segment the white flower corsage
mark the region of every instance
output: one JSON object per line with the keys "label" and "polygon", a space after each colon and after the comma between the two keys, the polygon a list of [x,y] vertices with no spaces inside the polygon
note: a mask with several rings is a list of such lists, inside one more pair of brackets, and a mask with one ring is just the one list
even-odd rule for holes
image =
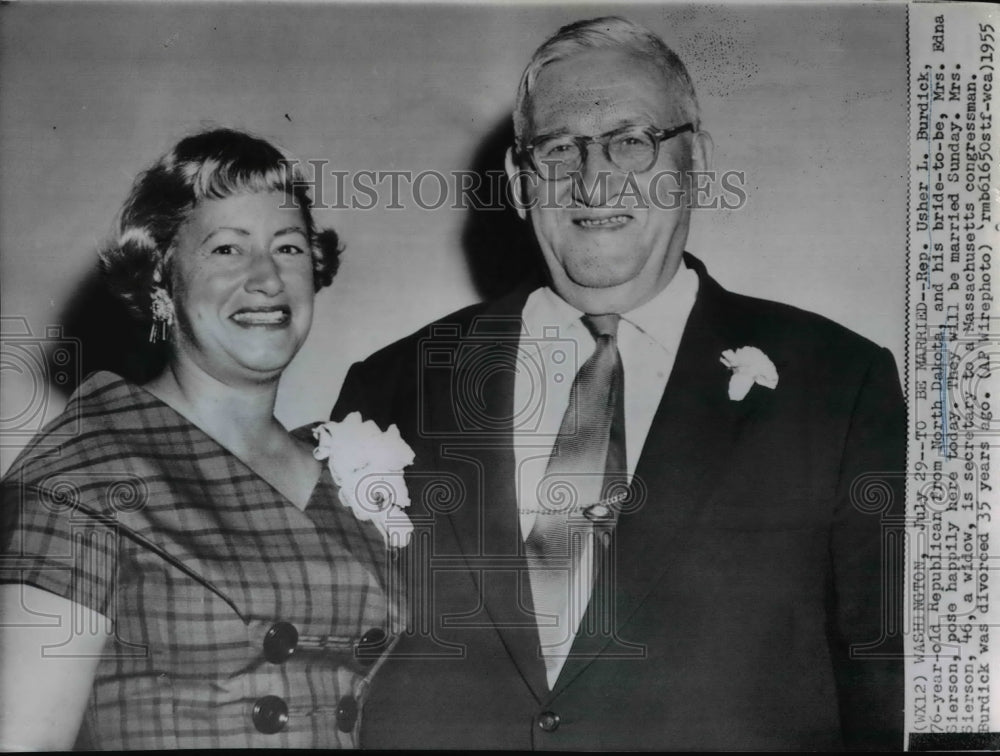
{"label": "white flower corsage", "polygon": [[728,390],[729,400],[740,401],[745,397],[754,383],[773,389],[778,385],[778,375],[775,367],[771,360],[759,349],[755,347],[746,346],[735,350],[725,350],[722,354],[720,360],[724,365],[732,370]]}
{"label": "white flower corsage", "polygon": [[396,424],[383,433],[373,421],[362,421],[360,412],[352,412],[341,422],[324,422],[312,430],[318,444],[313,453],[317,460],[327,459],[333,479],[338,486],[341,503],[350,509],[359,520],[374,522],[388,546],[407,546],[413,530],[412,523],[404,510],[410,503],[402,469],[414,462],[414,452],[402,439]]}

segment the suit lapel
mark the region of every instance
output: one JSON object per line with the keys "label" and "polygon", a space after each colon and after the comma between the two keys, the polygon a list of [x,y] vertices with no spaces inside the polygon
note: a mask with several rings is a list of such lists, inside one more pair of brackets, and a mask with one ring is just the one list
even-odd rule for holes
{"label": "suit lapel", "polygon": [[[464,428],[456,428],[456,443],[441,442],[440,451],[446,469],[462,469],[470,506],[461,507],[449,516],[460,550],[465,557],[491,623],[533,696],[540,701],[547,693],[543,660],[538,656],[538,641],[517,508],[515,460],[513,450],[514,379],[519,338],[523,327],[520,313],[531,287],[523,287],[487,307],[469,326],[470,332],[460,338],[467,352],[458,355],[454,384],[438,411],[453,414],[460,405],[465,413]],[[475,430],[467,433],[471,421]]]}
{"label": "suit lapel", "polygon": [[670,542],[681,539],[700,512],[723,475],[748,405],[728,399],[729,370],[720,362],[721,351],[732,347],[715,292],[703,279],[704,296],[699,296],[684,333],[665,393],[657,410],[637,468],[633,484],[637,497],[635,513],[621,516],[617,530],[619,598],[615,625],[621,628],[667,568],[661,555]]}
{"label": "suit lapel", "polygon": [[599,655],[635,655],[636,649],[621,630],[670,567],[669,550],[682,543],[686,533],[702,512],[717,483],[722,479],[730,452],[744,423],[755,408],[757,395],[752,390],[746,401],[731,401],[728,397],[729,370],[719,361],[723,350],[743,346],[726,311],[726,292],[708,276],[700,262],[687,257],[699,275],[699,293],[686,325],[666,389],[655,415],[613,537],[611,574],[599,574],[585,620],[605,632],[580,633],[552,694],[557,695]]}

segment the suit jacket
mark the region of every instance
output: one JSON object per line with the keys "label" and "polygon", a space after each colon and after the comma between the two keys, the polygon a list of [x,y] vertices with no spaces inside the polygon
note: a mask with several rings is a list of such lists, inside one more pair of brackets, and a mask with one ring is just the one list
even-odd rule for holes
{"label": "suit jacket", "polygon": [[[611,555],[554,691],[546,685],[518,525],[512,433],[530,431],[531,409],[513,407],[513,377],[526,290],[455,313],[378,352],[350,369],[333,416],[358,410],[384,427],[395,422],[417,455],[408,473],[416,532],[399,565],[411,598],[410,628],[372,688],[362,728],[363,747],[597,749],[768,749],[897,748],[902,746],[901,575],[905,412],[892,354],[831,321],[792,307],[729,293],[712,280],[699,260],[684,256],[701,280],[675,363],[636,469],[630,497],[617,523]],[[780,378],[776,390],[755,385],[741,402],[728,399],[729,370],[719,362],[723,350],[755,345],[773,360]]]}

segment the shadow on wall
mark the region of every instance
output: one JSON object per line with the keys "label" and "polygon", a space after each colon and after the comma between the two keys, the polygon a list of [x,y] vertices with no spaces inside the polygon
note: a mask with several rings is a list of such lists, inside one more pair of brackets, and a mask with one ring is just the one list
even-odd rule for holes
{"label": "shadow on wall", "polygon": [[480,297],[487,300],[497,298],[527,279],[536,284],[545,281],[544,264],[530,222],[521,220],[512,206],[504,170],[504,159],[507,148],[513,144],[514,136],[510,115],[497,123],[482,141],[473,156],[470,168],[480,177],[477,189],[470,192],[470,200],[462,235],[462,245],[472,280]]}
{"label": "shadow on wall", "polygon": [[149,344],[149,324],[142,324],[132,317],[122,303],[108,291],[102,280],[96,262],[97,254],[94,250],[95,264],[61,312],[59,320],[64,338],[79,340],[79,369],[72,371],[72,380],[51,387],[56,391],[67,396],[76,389],[79,379],[99,370],[112,371],[135,383],[147,382],[161,372],[166,363],[167,349],[164,344]]}

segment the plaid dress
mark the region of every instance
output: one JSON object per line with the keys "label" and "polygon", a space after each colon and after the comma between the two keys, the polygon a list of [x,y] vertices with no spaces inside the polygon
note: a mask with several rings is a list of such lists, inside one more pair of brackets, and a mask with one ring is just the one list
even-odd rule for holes
{"label": "plaid dress", "polygon": [[387,586],[389,560],[381,536],[370,523],[361,523],[337,500],[337,490],[326,466],[305,510],[300,510],[205,433],[149,393],[111,373],[97,373],[80,385],[63,414],[46,428],[19,457],[2,483],[3,529],[0,533],[0,582],[32,585],[96,610],[114,623],[114,636],[100,661],[84,720],[90,747],[105,749],[140,749],[280,747],[326,748],[355,746],[367,685],[398,636]]}

